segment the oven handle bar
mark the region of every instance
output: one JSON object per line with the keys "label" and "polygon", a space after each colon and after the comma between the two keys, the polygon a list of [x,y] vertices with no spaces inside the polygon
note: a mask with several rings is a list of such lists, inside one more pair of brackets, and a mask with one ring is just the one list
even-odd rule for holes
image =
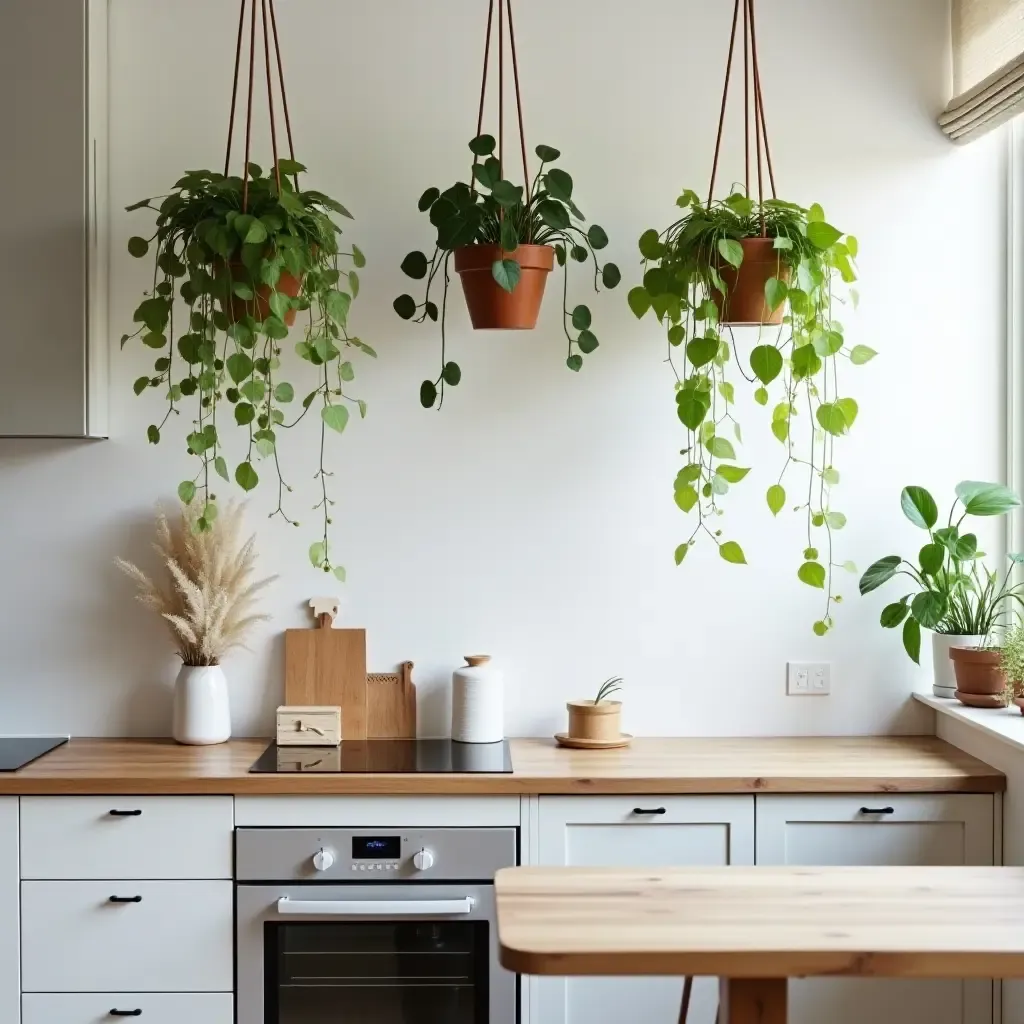
{"label": "oven handle bar", "polygon": [[283,897],[277,901],[277,912],[281,915],[345,917],[349,916],[370,917],[419,916],[430,917],[472,914],[476,901],[471,897],[443,900],[381,900],[359,901],[333,900],[295,900]]}

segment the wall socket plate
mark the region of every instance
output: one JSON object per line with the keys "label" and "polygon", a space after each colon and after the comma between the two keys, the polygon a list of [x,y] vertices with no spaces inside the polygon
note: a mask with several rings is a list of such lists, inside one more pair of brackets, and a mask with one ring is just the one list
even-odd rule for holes
{"label": "wall socket plate", "polygon": [[828,695],[831,691],[831,663],[789,662],[787,666],[787,695]]}

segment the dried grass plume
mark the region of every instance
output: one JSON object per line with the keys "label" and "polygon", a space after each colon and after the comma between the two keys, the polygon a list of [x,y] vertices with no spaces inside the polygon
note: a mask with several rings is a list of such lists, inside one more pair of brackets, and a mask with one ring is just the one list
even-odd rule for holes
{"label": "dried grass plume", "polygon": [[116,565],[138,585],[137,600],[167,620],[179,655],[186,666],[217,665],[229,650],[243,646],[252,626],[269,618],[254,611],[258,594],[278,577],[255,579],[255,535],[242,542],[243,507],[232,503],[204,532],[197,531],[187,506],[183,508],[179,521],[172,526],[162,511],[157,514],[155,549],[168,572],[164,585],[149,577],[133,563],[117,558]]}

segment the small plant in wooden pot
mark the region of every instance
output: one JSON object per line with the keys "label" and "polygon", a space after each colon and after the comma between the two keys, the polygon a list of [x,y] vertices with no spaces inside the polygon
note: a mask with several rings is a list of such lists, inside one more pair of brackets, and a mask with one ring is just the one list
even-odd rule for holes
{"label": "small plant in wooden pot", "polygon": [[605,680],[600,686],[594,699],[567,702],[569,719],[567,732],[558,734],[555,739],[562,745],[586,748],[596,748],[624,746],[633,738],[621,732],[621,701],[609,699],[611,695],[622,689],[622,678],[616,676]]}

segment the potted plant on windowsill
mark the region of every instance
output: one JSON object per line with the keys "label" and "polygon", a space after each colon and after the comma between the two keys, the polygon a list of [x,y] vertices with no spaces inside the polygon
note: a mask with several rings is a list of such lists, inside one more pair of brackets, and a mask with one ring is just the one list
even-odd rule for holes
{"label": "potted plant on windowsill", "polygon": [[[874,562],[860,578],[860,593],[867,594],[899,575],[912,581],[913,590],[882,609],[880,621],[884,628],[902,627],[904,649],[919,664],[922,628],[932,631],[934,695],[953,698],[964,684],[971,688],[972,671],[967,665],[998,667],[998,653],[984,650],[986,639],[999,624],[999,618],[1014,603],[1024,603],[1024,586],[1010,582],[1012,566],[1001,575],[983,567],[975,533],[960,531],[967,516],[986,517],[1004,515],[1021,504],[1016,494],[1000,484],[964,480],[955,487],[956,496],[945,525],[940,527],[938,508],[932,495],[923,487],[907,486],[901,493],[901,508],[911,523],[928,533],[928,541],[921,549],[915,562],[894,554]],[[974,655],[961,655],[951,664],[951,655],[956,649],[974,651]],[[1009,555],[1012,564],[1024,560],[1024,555]],[[982,694],[995,692],[980,683]]]}
{"label": "potted plant on windowsill", "polygon": [[[548,166],[560,157],[559,151],[543,144],[535,149],[541,164],[529,187],[514,185],[503,177],[502,161],[495,154],[495,138],[480,134],[469,143],[474,158],[470,184],[460,181],[443,191],[430,187],[420,198],[418,206],[436,229],[435,247],[431,257],[420,251],[409,252],[401,264],[404,274],[416,280],[426,280],[422,302],[405,293],[394,301],[395,312],[404,319],[440,321],[441,357],[438,378],[421,383],[420,403],[427,408],[443,403],[445,385],[454,386],[461,381],[461,367],[446,355],[446,317],[452,258],[460,278],[474,329],[534,329],[549,273],[557,261],[563,272],[563,327],[568,345],[566,365],[575,372],[583,366],[583,357],[598,348],[590,307],[580,304],[568,309],[568,267],[593,259],[593,289],[614,288],[622,276],[614,263],[600,264],[597,252],[609,243],[605,230],[595,223],[584,231],[582,214],[573,200],[573,179],[562,169]],[[430,296],[439,277],[440,307]]]}
{"label": "potted plant on windowsill", "polygon": [[1013,704],[1024,714],[1024,662],[1024,620],[1018,618],[1015,627],[1007,633],[1001,652],[1001,666],[1006,682],[1004,697],[1006,706]]}

